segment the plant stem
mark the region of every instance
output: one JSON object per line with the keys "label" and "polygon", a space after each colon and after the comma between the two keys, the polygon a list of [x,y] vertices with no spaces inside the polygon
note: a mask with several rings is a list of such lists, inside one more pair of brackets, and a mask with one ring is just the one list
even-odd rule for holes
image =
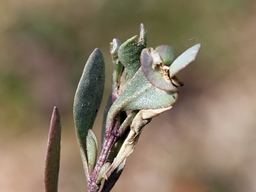
{"label": "plant stem", "polygon": [[88,192],[97,192],[99,189],[99,185],[98,187],[97,181],[100,171],[102,167],[107,160],[109,156],[111,150],[117,140],[117,136],[115,133],[119,126],[119,124],[117,120],[119,118],[115,118],[114,127],[115,128],[109,129],[108,128],[105,130],[113,130],[111,131],[107,131],[106,134],[104,143],[100,154],[98,160],[92,173],[90,176],[90,178],[88,184]]}

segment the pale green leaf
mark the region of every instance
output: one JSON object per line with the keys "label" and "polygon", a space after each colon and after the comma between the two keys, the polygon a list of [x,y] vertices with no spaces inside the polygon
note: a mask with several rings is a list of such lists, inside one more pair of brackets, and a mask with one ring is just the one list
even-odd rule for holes
{"label": "pale green leaf", "polygon": [[88,130],[88,136],[87,134],[86,141],[87,153],[88,163],[89,171],[92,172],[94,167],[96,163],[98,151],[98,146],[97,139],[95,135],[91,129]]}

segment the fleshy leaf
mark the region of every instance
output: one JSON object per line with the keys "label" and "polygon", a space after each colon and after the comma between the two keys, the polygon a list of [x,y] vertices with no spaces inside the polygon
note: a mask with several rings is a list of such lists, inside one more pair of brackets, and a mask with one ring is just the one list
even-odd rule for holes
{"label": "fleshy leaf", "polygon": [[45,185],[45,192],[57,192],[58,186],[59,162],[60,164],[60,150],[61,132],[61,128],[60,115],[58,111],[57,107],[54,107],[51,119],[50,128],[48,138],[47,151],[45,163],[44,181]]}
{"label": "fleshy leaf", "polygon": [[[157,51],[152,48],[146,48],[142,50],[140,58],[141,62],[141,67],[144,74],[150,83],[151,83],[156,87],[165,91],[170,91],[175,92],[177,91],[177,87],[173,84],[171,79],[169,77],[169,67],[164,65],[164,64],[160,55]],[[167,63],[170,62],[171,57],[169,57],[165,59]],[[162,57],[163,57],[167,54],[166,53],[162,53]],[[164,52],[161,50],[160,50],[160,51]]]}
{"label": "fleshy leaf", "polygon": [[120,61],[123,65],[128,74],[129,78],[133,76],[140,67],[140,54],[142,50],[142,49],[146,47],[146,33],[143,25],[141,25],[141,30],[139,40],[140,41],[136,42],[137,36],[137,35],[129,39],[120,46],[118,50],[118,57]]}
{"label": "fleshy leaf", "polygon": [[[118,50],[118,61],[122,64],[124,68],[123,67],[122,73],[120,77],[118,89],[117,96],[120,95],[125,88],[127,84],[127,83],[133,76],[140,67],[140,56],[142,49],[146,47],[146,42],[147,40],[146,35],[146,31],[143,24],[141,24],[140,29],[140,35],[137,42],[137,36],[135,36],[129,39],[120,46]],[[115,71],[112,76],[115,77]],[[116,78],[113,78],[114,83]]]}
{"label": "fleshy leaf", "polygon": [[168,45],[161,45],[157,47],[156,47],[155,51],[158,52],[164,64],[165,65],[169,65],[167,66],[171,65],[174,59],[174,53],[172,47]]}
{"label": "fleshy leaf", "polygon": [[130,81],[123,93],[122,93],[112,105],[109,110],[108,119],[114,118],[118,112],[122,111],[123,110],[131,110],[152,109],[163,108],[171,106],[177,99],[178,97],[178,93],[167,92],[156,88],[148,81],[144,75],[144,74],[140,68],[133,77]]}
{"label": "fleshy leaf", "polygon": [[98,151],[98,146],[97,139],[95,135],[91,129],[89,129],[88,132],[88,134],[86,138],[87,152],[88,163],[89,171],[92,172],[94,167],[96,163]]}
{"label": "fleshy leaf", "polygon": [[105,69],[103,55],[99,49],[95,49],[90,56],[85,66],[81,77],[75,94],[73,111],[75,127],[76,129],[76,133],[80,149],[81,156],[83,161],[84,168],[87,176],[88,176],[88,171],[85,154],[86,154],[86,138],[88,130],[92,128],[98,111],[99,109],[103,94],[104,89]]}
{"label": "fleshy leaf", "polygon": [[170,68],[169,73],[169,77],[171,78],[193,61],[194,61],[197,55],[198,54],[201,47],[201,44],[197,44],[192,47],[188,49],[184,52],[177,58],[174,61],[171,65]]}
{"label": "fleshy leaf", "polygon": [[137,109],[142,107],[145,109],[149,109],[164,108],[173,105],[177,100],[179,95],[178,92],[167,92],[157,88],[153,86],[151,86],[150,89],[149,89],[140,95],[135,99],[128,103],[124,108],[124,110],[132,110]]}

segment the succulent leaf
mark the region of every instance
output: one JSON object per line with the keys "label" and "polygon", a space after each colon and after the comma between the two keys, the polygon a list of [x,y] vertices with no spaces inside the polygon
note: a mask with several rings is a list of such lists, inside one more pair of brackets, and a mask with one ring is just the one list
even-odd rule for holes
{"label": "succulent leaf", "polygon": [[50,128],[48,138],[47,151],[45,163],[44,181],[45,185],[45,192],[57,192],[58,188],[58,176],[59,172],[60,154],[60,150],[61,132],[61,128],[60,115],[58,111],[57,107],[54,107],[51,119]]}
{"label": "succulent leaf", "polygon": [[102,53],[99,49],[95,49],[90,56],[85,66],[76,91],[74,101],[73,113],[76,132],[77,137],[80,149],[81,156],[83,161],[84,168],[87,176],[88,176],[88,169],[85,156],[86,152],[86,137],[88,133],[88,130],[92,128],[102,99],[104,89],[105,69],[104,61]]}
{"label": "succulent leaf", "polygon": [[168,45],[161,45],[157,47],[156,47],[155,51],[158,52],[158,53],[160,56],[164,64],[165,65],[169,65],[167,66],[171,65],[174,59],[174,53],[172,47]]}
{"label": "succulent leaf", "polygon": [[123,65],[128,74],[128,78],[131,78],[136,72],[140,67],[140,54],[143,48],[145,48],[145,43],[140,42],[136,42],[137,36],[137,35],[129,39],[120,46],[118,50],[118,57],[120,61]]}
{"label": "succulent leaf", "polygon": [[197,44],[192,47],[188,49],[184,52],[177,58],[174,61],[171,65],[170,68],[169,73],[169,77],[171,78],[193,61],[194,61],[197,55],[198,54],[201,47],[201,44]]}
{"label": "succulent leaf", "polygon": [[135,99],[131,101],[125,106],[123,110],[134,110],[139,108],[144,109],[151,109],[164,108],[173,105],[177,100],[179,95],[178,92],[167,92],[157,88],[153,86],[151,86],[150,89],[149,89],[140,95]]}
{"label": "succulent leaf", "polygon": [[109,110],[109,111],[107,119],[107,123],[109,121],[117,115],[120,111],[127,110],[131,110],[152,109],[163,108],[168,107],[175,103],[178,98],[178,93],[176,92],[173,93],[164,91],[157,88],[148,81],[143,73],[141,67],[132,78],[123,92],[112,105]]}
{"label": "succulent leaf", "polygon": [[[169,67],[164,65],[164,63],[160,55],[157,51],[152,48],[146,48],[142,50],[140,58],[141,64],[142,69],[144,74],[150,83],[151,83],[156,87],[165,91],[177,92],[177,87],[174,85],[169,77]],[[170,58],[172,57],[167,57],[166,62],[169,63]],[[162,50],[162,57],[164,57],[164,54]]]}
{"label": "succulent leaf", "polygon": [[88,161],[88,167],[90,172],[92,172],[94,167],[96,163],[98,151],[98,146],[97,139],[95,135],[91,129],[89,129],[88,132],[88,134],[86,138],[87,155]]}

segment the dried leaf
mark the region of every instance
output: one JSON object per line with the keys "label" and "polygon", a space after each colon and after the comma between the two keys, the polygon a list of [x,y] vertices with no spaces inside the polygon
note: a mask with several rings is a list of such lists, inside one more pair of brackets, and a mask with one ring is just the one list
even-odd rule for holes
{"label": "dried leaf", "polygon": [[111,165],[108,169],[105,175],[105,179],[108,179],[109,177],[116,168],[124,161],[125,161],[128,156],[132,153],[135,148],[137,143],[143,127],[150,122],[152,118],[157,116],[162,113],[171,109],[172,105],[171,107],[157,109],[153,109],[141,110],[137,114],[133,120],[131,125],[131,129],[123,144],[116,157]]}

